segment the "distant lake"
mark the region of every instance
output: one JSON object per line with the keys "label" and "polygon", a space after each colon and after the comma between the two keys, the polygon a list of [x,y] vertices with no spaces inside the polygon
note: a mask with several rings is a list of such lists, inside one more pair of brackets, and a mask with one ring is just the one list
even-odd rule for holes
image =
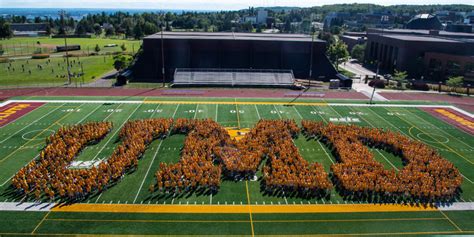
{"label": "distant lake", "polygon": [[0,8],[0,16],[6,17],[9,15],[15,15],[24,16],[29,19],[33,19],[36,17],[48,17],[57,18],[59,17],[58,12],[61,10],[65,10],[69,16],[75,19],[80,19],[90,14],[96,14],[104,12],[108,14],[118,12],[127,12],[131,14],[137,13],[152,12],[156,13],[163,12],[170,12],[178,14],[189,11],[198,12],[214,12],[210,10],[206,11],[207,10],[179,10],[157,9],[97,9],[71,8],[67,9],[51,8]]}

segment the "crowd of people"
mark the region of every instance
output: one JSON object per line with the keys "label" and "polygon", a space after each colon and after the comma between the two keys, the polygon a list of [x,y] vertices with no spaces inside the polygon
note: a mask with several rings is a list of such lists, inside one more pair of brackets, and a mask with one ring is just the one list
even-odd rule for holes
{"label": "crowd of people", "polygon": [[225,144],[225,141],[229,136],[221,126],[212,120],[177,119],[174,124],[173,131],[176,133],[183,133],[187,134],[182,151],[180,160],[174,164],[170,164],[160,163],[160,169],[155,173],[156,180],[156,184],[152,184],[149,188],[151,192],[158,191],[162,192],[166,191],[171,192],[184,192],[195,191],[199,189],[215,192],[219,187],[221,180],[221,166],[215,163],[213,152],[216,146]]}
{"label": "crowd of people", "polygon": [[332,187],[327,174],[320,164],[310,164],[300,156],[299,152],[292,140],[299,132],[299,127],[291,120],[262,120],[247,134],[239,141],[232,139],[224,128],[213,120],[178,119],[175,123],[174,128],[175,133],[187,133],[180,161],[175,164],[160,164],[160,168],[156,174],[157,183],[150,186],[150,191],[154,192],[155,190],[177,192],[201,189],[217,191],[219,187],[221,176],[236,180],[246,179],[254,177],[263,159],[268,158],[269,160],[263,169],[263,180],[267,191],[271,192],[278,190],[317,192],[321,190],[328,190]]}
{"label": "crowd of people", "polygon": [[[317,137],[330,146],[335,154],[338,162],[330,167],[334,177],[335,185],[340,187],[344,191],[352,195],[357,194],[371,195],[375,194],[387,197],[408,197],[424,201],[450,200],[458,194],[462,179],[461,174],[453,164],[439,155],[435,150],[424,144],[397,133],[378,129],[348,125],[323,124],[322,122],[308,121],[302,121],[303,131],[309,136]],[[386,150],[401,157],[405,165],[398,173],[393,169],[389,170],[384,169],[383,164],[375,160],[373,155],[369,150],[367,146]]]}
{"label": "crowd of people", "polygon": [[20,192],[26,195],[34,194],[36,199],[40,199],[44,194],[51,199],[58,197],[75,200],[84,198],[91,193],[104,190],[109,185],[119,180],[129,170],[138,167],[138,160],[144,152],[148,144],[154,139],[167,134],[172,124],[172,119],[149,119],[127,122],[120,131],[119,136],[121,143],[113,152],[111,157],[97,166],[93,166],[89,169],[72,169],[68,167],[84,147],[98,142],[106,136],[112,128],[112,122],[92,122],[79,125],[63,127],[46,139],[47,146],[41,151],[39,158],[32,161],[20,170],[12,179],[12,185]]}

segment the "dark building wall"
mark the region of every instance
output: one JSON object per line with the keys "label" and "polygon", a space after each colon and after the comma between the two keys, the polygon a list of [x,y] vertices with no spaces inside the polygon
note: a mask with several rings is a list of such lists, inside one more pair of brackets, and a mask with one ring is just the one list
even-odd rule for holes
{"label": "dark building wall", "polygon": [[369,62],[379,62],[381,70],[385,70],[390,72],[396,69],[400,71],[407,71],[411,77],[420,77],[423,73],[423,62],[426,52],[433,52],[457,55],[472,55],[474,52],[474,48],[467,43],[455,41],[417,41],[409,40],[410,36],[409,36],[404,40],[378,34],[369,34],[366,49],[366,60]]}
{"label": "dark building wall", "polygon": [[[309,78],[311,42],[299,41],[244,40],[197,39],[165,39],[163,40],[166,81],[171,81],[176,68],[231,68],[236,69],[240,68],[247,69],[292,69],[296,78]],[[162,81],[161,39],[157,38],[146,38],[143,42],[143,53],[138,60],[133,69],[133,76],[136,81]],[[337,72],[325,56],[325,43],[318,41],[313,43],[313,78],[329,80],[336,77]]]}

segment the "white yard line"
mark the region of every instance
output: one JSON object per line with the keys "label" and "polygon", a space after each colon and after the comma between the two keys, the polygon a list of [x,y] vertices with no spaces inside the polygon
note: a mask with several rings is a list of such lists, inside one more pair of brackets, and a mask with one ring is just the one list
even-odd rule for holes
{"label": "white yard line", "polygon": [[[159,144],[154,154],[151,162],[147,170],[139,188],[135,197],[133,201],[133,203],[135,203],[142,189],[146,179],[150,170],[153,165],[153,164],[158,152],[159,151],[164,140],[162,139]],[[179,105],[179,103],[175,110],[172,117],[173,119],[178,109]],[[168,133],[168,137],[169,136],[170,132],[171,134],[171,132],[172,127]]]}
{"label": "white yard line", "polygon": [[280,119],[282,119],[282,117],[279,110],[276,108],[276,105],[273,105],[276,113],[277,113]]}
{"label": "white yard line", "polygon": [[303,120],[303,117],[300,113],[296,108],[296,106],[292,106],[300,118],[301,119]]}
{"label": "white yard line", "polygon": [[1,141],[0,142],[1,143],[5,142],[6,141],[16,135],[20,132],[27,128],[36,123],[40,120],[54,112],[66,104],[67,103],[63,103],[63,104],[56,108],[52,110],[46,114],[35,120],[28,125],[15,132],[15,133]]}
{"label": "white yard line", "polygon": [[[402,134],[408,137],[410,137],[410,136],[399,128],[397,127],[393,124],[381,116],[377,113],[371,110],[370,111],[378,117],[385,121],[388,124],[395,128]],[[463,175],[461,176],[470,182],[472,184],[474,184],[474,182],[461,173],[459,174]]]}
{"label": "white yard line", "polygon": [[[393,168],[398,171],[400,170],[391,162],[377,149],[374,149],[393,167]],[[369,125],[374,128],[378,128],[371,123],[371,122],[364,118],[360,115],[354,115],[356,116],[363,120]],[[340,113],[338,111],[331,107],[332,110],[337,113],[339,117],[342,117]],[[348,107],[351,111],[355,112],[357,111],[353,110],[349,105]]]}
{"label": "white yard line", "polygon": [[[100,105],[98,106],[91,112],[84,117],[79,121],[74,124],[78,124],[80,123],[90,116],[91,115],[99,108],[102,106]],[[2,187],[11,180],[14,176],[13,174],[12,176],[5,181],[5,182],[0,185],[0,187]],[[34,160],[39,157],[39,153],[38,155],[36,155],[33,159],[28,162],[29,163],[33,160]]]}
{"label": "white yard line", "polygon": [[[141,105],[140,103],[135,109],[127,118],[121,125],[122,126],[118,127],[116,131],[111,136],[104,145],[97,153],[94,157],[93,159],[97,158],[97,157],[107,145],[118,132],[123,125],[127,122],[138,109]],[[96,204],[101,197],[103,193],[102,191],[96,200],[95,202]],[[111,115],[113,113],[112,111]]]}
{"label": "white yard line", "polygon": [[259,111],[256,104],[254,104],[256,112],[257,112],[257,115],[260,121],[261,117]]}
{"label": "white yard line", "polygon": [[[415,116],[423,121],[428,124],[430,124],[438,130],[445,134],[446,135],[455,139],[461,143],[470,148],[468,149],[473,149],[474,147],[473,147],[468,144],[464,142],[460,139],[459,138],[452,135],[448,133],[434,124],[429,121],[428,121],[415,113],[416,112],[410,112],[412,111],[405,109],[407,108],[401,108],[404,110],[408,113],[413,114],[411,115]],[[453,124],[452,126],[454,126]]]}

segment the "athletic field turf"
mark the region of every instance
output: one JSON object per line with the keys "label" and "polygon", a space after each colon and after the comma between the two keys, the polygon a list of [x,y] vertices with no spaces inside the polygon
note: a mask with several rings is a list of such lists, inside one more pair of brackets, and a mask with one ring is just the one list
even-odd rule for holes
{"label": "athletic field turf", "polygon": [[[119,183],[98,195],[90,197],[81,204],[49,209],[45,203],[34,206],[39,211],[0,211],[0,235],[15,234],[157,234],[200,235],[347,234],[379,235],[394,234],[474,234],[474,211],[400,205],[369,204],[355,200],[345,200],[333,189],[329,199],[305,199],[289,196],[265,196],[260,190],[260,181],[223,181],[217,195],[179,195],[157,194],[151,195],[148,189],[161,162],[174,163],[178,161],[185,135],[173,135],[163,140],[155,140],[140,160],[138,170],[125,176]],[[293,119],[298,123],[304,119],[384,128],[399,132],[414,139],[420,140],[438,150],[442,156],[454,163],[463,176],[462,192],[456,203],[471,205],[474,201],[474,141],[473,136],[455,126],[434,117],[423,105],[394,103],[377,106],[368,106],[364,104],[330,103],[306,100],[288,105],[289,100],[265,99],[251,101],[201,98],[181,100],[174,98],[156,98],[142,100],[107,98],[77,98],[68,101],[61,98],[38,98],[16,102],[16,104],[29,104],[38,106],[0,128],[0,207],[12,206],[21,201],[30,201],[15,195],[10,187],[10,178],[23,166],[38,155],[45,143],[45,138],[62,126],[94,121],[113,121],[114,127],[107,137],[97,144],[84,149],[71,166],[79,168],[84,168],[108,158],[118,143],[118,131],[124,123],[130,120],[161,117],[170,118],[212,118],[222,125],[236,130],[251,128],[261,119]],[[320,162],[327,171],[335,160],[330,151],[319,141],[306,139],[301,133],[294,141],[304,158],[311,162]],[[401,159],[383,150],[371,149],[378,161],[384,164],[385,168],[399,170],[403,165]]]}

